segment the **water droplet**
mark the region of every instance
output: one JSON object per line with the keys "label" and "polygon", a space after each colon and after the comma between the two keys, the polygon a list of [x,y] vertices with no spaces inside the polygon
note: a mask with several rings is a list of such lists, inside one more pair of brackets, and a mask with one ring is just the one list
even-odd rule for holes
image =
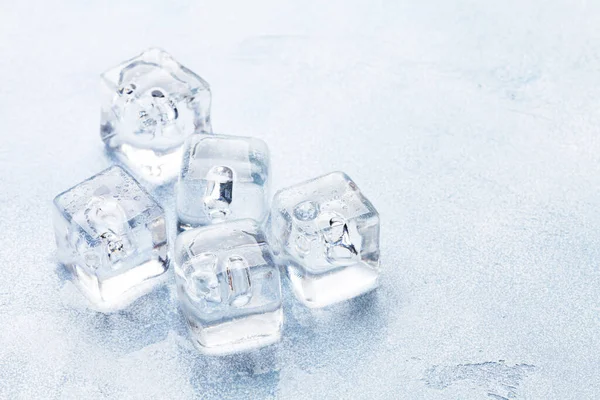
{"label": "water droplet", "polygon": [[318,203],[308,200],[310,201],[305,201],[299,204],[295,207],[293,212],[295,218],[301,221],[310,221],[315,219],[319,213],[319,207]]}

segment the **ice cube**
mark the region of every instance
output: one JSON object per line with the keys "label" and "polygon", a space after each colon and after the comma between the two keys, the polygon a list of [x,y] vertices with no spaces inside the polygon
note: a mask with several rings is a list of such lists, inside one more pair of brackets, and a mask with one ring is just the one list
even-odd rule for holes
{"label": "ice cube", "polygon": [[360,295],[377,287],[379,283],[379,215],[373,206],[362,194],[356,185],[345,173],[335,172],[280,190],[274,197],[267,230],[272,250],[277,260],[286,267],[287,274],[296,297],[308,307],[322,307]]}
{"label": "ice cube", "polygon": [[179,227],[185,229],[236,219],[250,218],[262,223],[268,212],[269,166],[269,154],[267,146],[263,141],[255,138],[218,135],[193,135],[186,142],[182,168],[176,190]]}
{"label": "ice cube", "polygon": [[176,178],[180,168],[183,143],[188,136],[195,132],[211,133],[210,114],[211,97],[208,83],[191,71],[177,62],[165,50],[150,49],[101,75],[102,93],[101,135],[109,151],[137,177],[158,185]]}
{"label": "ice cube", "polygon": [[283,318],[279,269],[273,261],[270,249],[260,228],[255,220],[243,219],[189,230],[180,234],[176,241],[174,258],[177,290],[182,310],[190,328],[193,342],[200,351],[207,354],[228,354],[265,346],[279,340]]}
{"label": "ice cube", "polygon": [[121,309],[162,281],[168,268],[167,247],[167,235],[163,210],[132,176],[118,166],[114,166],[86,180],[55,197],[53,215],[59,262],[71,271],[74,281],[91,302],[92,309],[108,312]]}

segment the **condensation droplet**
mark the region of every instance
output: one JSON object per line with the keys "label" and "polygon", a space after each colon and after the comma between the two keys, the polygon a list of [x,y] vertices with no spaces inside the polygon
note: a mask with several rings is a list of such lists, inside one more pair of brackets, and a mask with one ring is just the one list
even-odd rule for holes
{"label": "condensation droplet", "polygon": [[319,213],[319,207],[318,203],[309,200],[301,203],[297,205],[294,209],[293,214],[294,212],[294,217],[300,221],[310,221],[315,219]]}

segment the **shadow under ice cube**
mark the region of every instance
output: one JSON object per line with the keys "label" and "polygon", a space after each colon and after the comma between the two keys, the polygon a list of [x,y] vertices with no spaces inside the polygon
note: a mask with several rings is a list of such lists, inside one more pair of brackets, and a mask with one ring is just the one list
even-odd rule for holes
{"label": "shadow under ice cube", "polygon": [[181,163],[182,145],[188,136],[196,132],[211,133],[210,108],[211,97],[208,83],[191,71],[177,62],[165,51],[158,49],[150,49],[101,75],[102,92],[101,135],[107,147],[134,175],[154,184],[162,184],[177,177]]}
{"label": "shadow under ice cube", "polygon": [[75,282],[92,303],[93,308],[103,311],[111,311],[122,308],[161,282],[168,267],[167,252],[167,235],[163,210],[138,182],[120,167],[114,166],[86,180],[54,198],[54,225],[59,261],[71,271]]}
{"label": "shadow under ice cube", "polygon": [[268,146],[262,141],[255,138],[219,135],[194,135],[186,141],[182,167],[176,190],[179,227],[185,229],[236,219],[250,218],[262,223],[268,213],[269,159]]}
{"label": "shadow under ice cube", "polygon": [[253,349],[274,343],[280,339],[283,318],[279,269],[274,263],[263,233],[255,221],[244,219],[185,231],[177,237],[175,248],[175,268],[177,289],[181,307],[190,328],[193,342],[200,351],[207,354],[228,354]]}
{"label": "shadow under ice cube", "polygon": [[354,182],[345,173],[335,172],[281,190],[274,197],[268,224],[269,241],[277,259],[286,266],[287,274],[296,297],[309,307],[321,307],[351,298],[367,292],[377,287],[379,283],[379,215],[373,206],[362,194]]}

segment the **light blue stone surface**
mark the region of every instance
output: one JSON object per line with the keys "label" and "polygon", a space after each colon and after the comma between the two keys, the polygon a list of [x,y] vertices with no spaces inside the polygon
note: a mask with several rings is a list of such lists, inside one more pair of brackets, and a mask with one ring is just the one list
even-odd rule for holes
{"label": "light blue stone surface", "polygon": [[[0,229],[0,399],[44,398],[177,399],[279,398],[284,399],[587,399],[600,397],[600,6],[600,2],[570,0],[481,2],[462,0],[330,2],[276,0],[227,3],[135,1],[83,2],[0,2]],[[107,316],[87,310],[82,296],[56,265],[50,202],[56,194],[109,166],[98,131],[100,115],[98,74],[150,46],[160,46],[211,83],[213,94],[212,118],[214,131],[256,136],[269,143],[274,190],[338,169],[347,172],[380,212],[381,220],[382,285],[375,293],[332,308],[311,311],[296,303],[286,289],[284,334],[281,344],[257,353],[221,358],[201,357],[188,340],[183,319],[177,311],[173,283],[138,301],[127,311]],[[167,188],[156,193],[165,207],[174,207]]]}

